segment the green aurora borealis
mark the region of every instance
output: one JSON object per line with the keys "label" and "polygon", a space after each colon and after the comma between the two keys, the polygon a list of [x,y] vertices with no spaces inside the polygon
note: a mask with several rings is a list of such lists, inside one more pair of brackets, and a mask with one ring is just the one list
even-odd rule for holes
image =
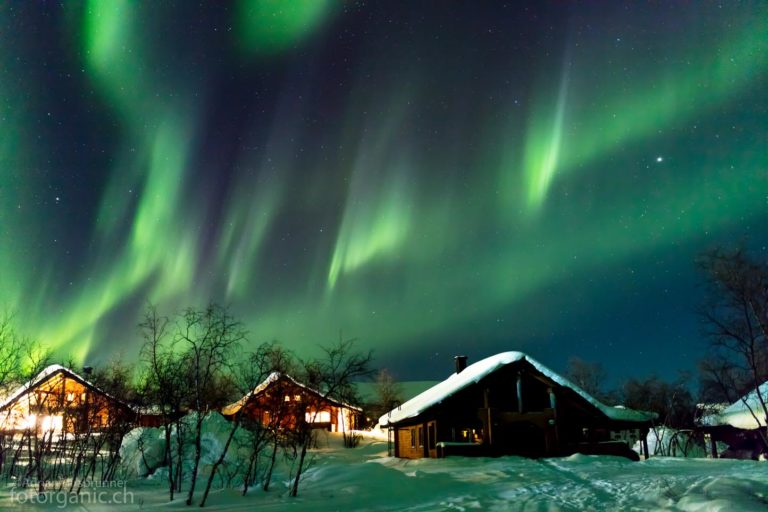
{"label": "green aurora borealis", "polygon": [[704,248],[746,240],[765,256],[768,236],[768,4],[762,2],[677,4],[532,2],[431,4],[426,2],[246,1],[205,5],[95,0],[42,6],[19,2],[0,5],[0,304],[17,311],[20,329],[63,353],[95,363],[120,351],[133,358],[139,348],[135,325],[147,300],[168,311],[213,300],[226,304],[248,324],[254,342],[275,338],[301,353],[344,332],[376,350],[378,362],[412,378],[434,378],[450,371],[451,355],[466,351],[473,359],[502,350],[526,350],[556,367],[572,354],[635,372],[667,371],[690,366],[702,347],[693,309],[700,294],[693,259]]}

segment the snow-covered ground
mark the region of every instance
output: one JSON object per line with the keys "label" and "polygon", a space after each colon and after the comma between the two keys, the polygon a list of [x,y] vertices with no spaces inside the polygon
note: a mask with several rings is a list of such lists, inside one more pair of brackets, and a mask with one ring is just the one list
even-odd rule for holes
{"label": "snow-covered ground", "polygon": [[[567,458],[534,460],[512,457],[492,459],[455,457],[439,460],[404,460],[387,457],[386,442],[367,438],[357,449],[343,449],[338,438],[332,436],[324,440],[324,448],[313,451],[314,459],[300,489],[300,496],[292,499],[286,495],[288,480],[285,468],[281,468],[269,493],[253,488],[245,498],[237,490],[217,490],[209,499],[208,510],[246,511],[250,510],[312,512],[361,510],[382,511],[440,511],[444,510],[515,511],[593,511],[669,510],[700,511],[768,511],[768,463],[756,461],[667,458],[658,458],[637,462],[615,457],[575,455]],[[110,511],[115,510],[149,510],[156,511],[188,509],[181,498],[168,504],[164,483],[151,479],[133,479],[125,487],[133,499],[133,504],[66,505],[66,510]],[[10,491],[6,488],[0,495],[0,510],[52,510],[61,508],[59,503],[40,505],[20,504],[11,500]]]}

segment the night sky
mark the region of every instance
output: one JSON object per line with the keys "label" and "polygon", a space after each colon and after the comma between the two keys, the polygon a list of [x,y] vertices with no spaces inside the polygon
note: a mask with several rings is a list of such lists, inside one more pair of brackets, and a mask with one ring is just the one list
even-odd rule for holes
{"label": "night sky", "polygon": [[0,305],[15,310],[19,329],[66,355],[94,365],[118,354],[135,359],[140,343],[136,325],[148,300],[167,313],[213,301],[228,305],[248,325],[253,345],[275,338],[305,357],[340,335],[356,338],[401,379],[441,378],[451,371],[453,355],[464,352],[473,360],[504,350],[522,350],[560,371],[572,355],[604,364],[612,378],[692,370],[706,348],[695,310],[704,293],[694,262],[696,255],[715,246],[745,243],[760,257],[768,257],[768,2],[524,2],[259,0],[231,2],[3,2],[0,11]]}

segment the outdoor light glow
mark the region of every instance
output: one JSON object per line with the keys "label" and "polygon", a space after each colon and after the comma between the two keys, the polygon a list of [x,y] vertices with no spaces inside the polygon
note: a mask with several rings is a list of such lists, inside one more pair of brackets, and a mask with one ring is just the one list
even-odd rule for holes
{"label": "outdoor light glow", "polygon": [[23,417],[19,425],[22,430],[32,430],[36,428],[37,424],[37,415],[31,413],[30,415]]}
{"label": "outdoor light glow", "polygon": [[63,416],[43,416],[41,420],[40,425],[41,432],[46,433],[60,433],[63,428]]}

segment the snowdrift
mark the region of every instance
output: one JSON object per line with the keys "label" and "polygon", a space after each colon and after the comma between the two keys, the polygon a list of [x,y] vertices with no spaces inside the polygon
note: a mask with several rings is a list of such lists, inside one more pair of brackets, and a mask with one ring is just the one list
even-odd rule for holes
{"label": "snowdrift", "polygon": [[[124,478],[148,477],[164,480],[167,478],[167,463],[165,459],[165,434],[163,428],[136,428],[129,432],[123,440],[120,450],[121,463],[120,475]],[[204,418],[201,438],[202,452],[198,475],[207,476],[210,472],[210,468],[219,457],[226,443],[232,424],[216,411]],[[246,448],[248,441],[247,432],[238,428],[223,464],[219,469],[221,479],[226,479],[237,472],[247,459]],[[183,453],[183,475],[185,480],[189,479],[193,467],[194,453],[193,438],[196,418],[194,414],[189,414],[182,419]],[[171,449],[174,454],[178,448],[176,428],[171,432]]]}

